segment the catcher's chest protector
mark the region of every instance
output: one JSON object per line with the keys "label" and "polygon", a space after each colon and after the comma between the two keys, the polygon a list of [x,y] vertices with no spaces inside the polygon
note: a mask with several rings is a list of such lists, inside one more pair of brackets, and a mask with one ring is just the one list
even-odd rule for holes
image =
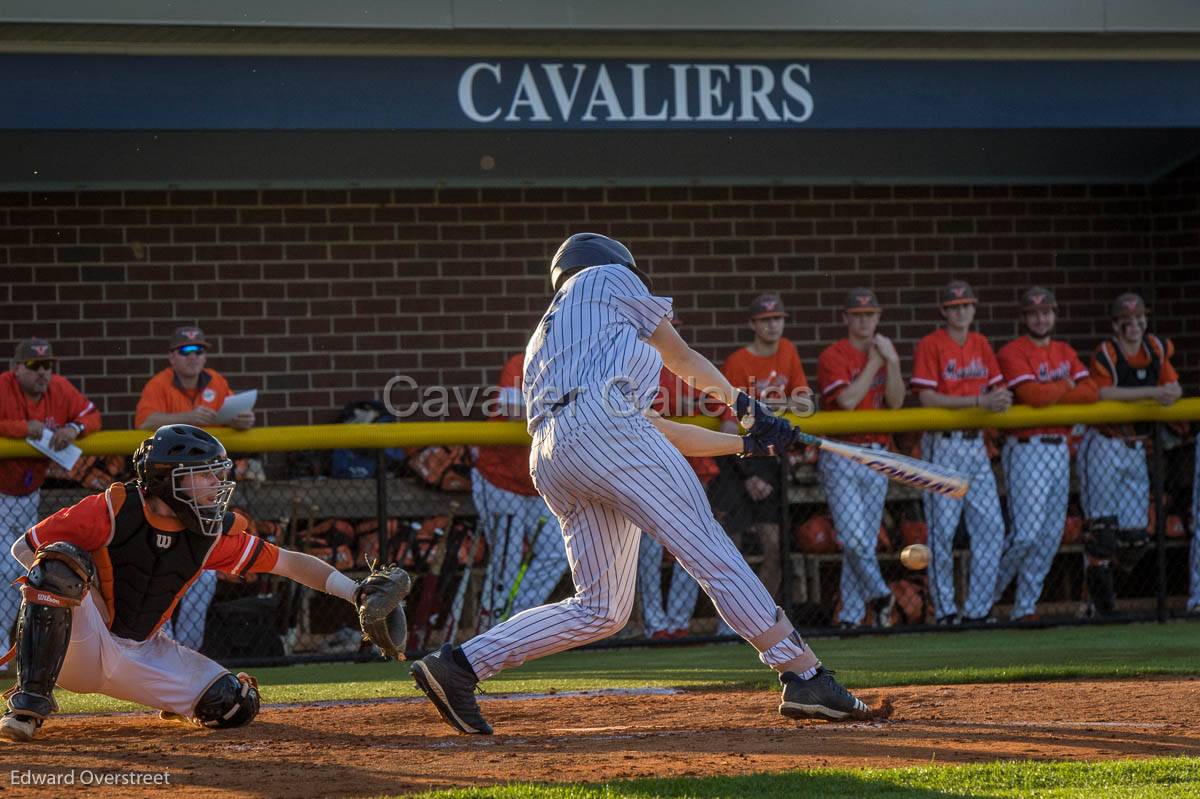
{"label": "catcher's chest protector", "polygon": [[[128,484],[124,503],[116,515],[113,537],[106,550],[112,569],[111,595],[114,611],[111,630],[114,635],[137,641],[145,640],[158,626],[184,589],[201,570],[210,552],[220,539],[216,536],[201,536],[186,530],[166,531],[156,528],[147,520],[140,495],[134,484]],[[228,514],[226,520],[227,527],[234,515]]]}

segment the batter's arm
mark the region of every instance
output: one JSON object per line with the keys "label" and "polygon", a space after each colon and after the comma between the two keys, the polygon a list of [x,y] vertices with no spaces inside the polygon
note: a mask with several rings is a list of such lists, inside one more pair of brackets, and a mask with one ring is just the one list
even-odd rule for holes
{"label": "batter's arm", "polygon": [[716,397],[731,407],[735,404],[738,392],[714,364],[691,348],[679,335],[669,318],[664,317],[647,342],[659,352],[665,366],[691,386]]}
{"label": "batter's arm", "polygon": [[744,453],[744,443],[741,436],[714,431],[694,425],[673,422],[650,411],[646,417],[683,455],[691,457],[711,457],[740,454]]}
{"label": "batter's arm", "polygon": [[275,566],[271,569],[271,573],[285,577],[313,589],[339,597],[353,604],[356,583],[329,564],[311,555],[281,548]]}
{"label": "batter's arm", "polygon": [[10,552],[11,556],[24,566],[27,570],[32,567],[34,559],[34,554],[25,541],[24,535],[18,537],[11,547]]}

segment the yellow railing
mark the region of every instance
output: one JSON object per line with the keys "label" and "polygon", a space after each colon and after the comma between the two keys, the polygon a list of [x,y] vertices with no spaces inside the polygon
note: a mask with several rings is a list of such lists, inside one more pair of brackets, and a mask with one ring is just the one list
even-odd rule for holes
{"label": "yellow railing", "polygon": [[[1101,402],[1085,405],[1060,405],[1038,409],[1018,405],[999,415],[977,409],[961,410],[919,408],[854,412],[826,411],[809,418],[789,417],[793,422],[814,435],[835,437],[855,433],[987,428],[1015,428],[1150,421],[1182,421],[1200,419],[1200,397],[1183,399],[1167,408],[1149,400],[1135,403]],[[241,432],[226,428],[211,428],[231,452],[257,452],[466,444],[489,445],[530,443],[523,422],[401,422],[380,425],[344,424],[268,427]],[[102,431],[79,440],[78,445],[89,455],[131,454],[148,435],[147,431]],[[24,441],[0,438],[0,458],[37,456],[36,452]],[[715,428],[719,421],[705,417],[690,417],[677,420]]]}

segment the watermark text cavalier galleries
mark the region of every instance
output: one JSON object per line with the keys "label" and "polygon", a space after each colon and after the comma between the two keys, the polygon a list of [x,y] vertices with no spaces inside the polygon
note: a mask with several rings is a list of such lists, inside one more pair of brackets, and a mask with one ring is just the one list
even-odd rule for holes
{"label": "watermark text cavalier galleries", "polygon": [[143,787],[158,786],[166,787],[171,785],[170,772],[106,771],[86,769],[74,769],[58,772],[12,769],[9,774],[11,786],[41,786],[45,785],[86,787],[95,786],[139,786]]}
{"label": "watermark text cavalier galleries", "polygon": [[[398,419],[417,417],[431,419],[469,416],[477,407],[485,417],[524,415],[523,400],[515,389],[494,387],[422,385],[410,375],[395,375],[383,387],[383,402],[389,414]],[[639,415],[647,407],[657,407],[664,395],[664,387],[656,384],[643,392],[629,377],[617,376],[611,378],[596,392],[611,416]],[[716,395],[715,391],[694,390],[677,376],[674,387],[665,395],[675,400],[662,410],[666,416],[696,415],[721,418],[729,409]],[[770,386],[752,394],[777,413],[785,409],[801,417],[809,417],[817,410],[811,389],[802,386],[786,392],[782,387]],[[542,391],[541,400],[550,406],[569,392],[550,386]],[[574,394],[582,396],[584,389],[572,389]]]}

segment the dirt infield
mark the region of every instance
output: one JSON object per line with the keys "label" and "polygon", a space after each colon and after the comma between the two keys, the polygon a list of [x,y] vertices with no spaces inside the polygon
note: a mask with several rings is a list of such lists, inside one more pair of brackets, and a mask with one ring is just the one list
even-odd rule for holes
{"label": "dirt infield", "polygon": [[[893,698],[896,708],[891,721],[852,724],[792,723],[775,714],[777,697],[765,691],[683,692],[674,694],[484,698],[484,711],[499,733],[491,738],[461,736],[448,729],[424,701],[267,708],[250,728],[214,733],[160,721],[150,714],[53,718],[32,747],[0,742],[0,793],[4,797],[76,795],[158,795],[171,788],[84,785],[103,773],[166,774],[171,787],[190,796],[223,797],[376,796],[440,787],[485,785],[513,780],[568,782],[646,776],[729,774],[820,766],[894,766],[938,762],[974,762],[1006,758],[1078,760],[1200,754],[1200,720],[1186,709],[1200,707],[1200,680],[1190,679],[906,687],[861,693],[866,699]],[[29,775],[74,775],[72,788],[19,784]]]}

